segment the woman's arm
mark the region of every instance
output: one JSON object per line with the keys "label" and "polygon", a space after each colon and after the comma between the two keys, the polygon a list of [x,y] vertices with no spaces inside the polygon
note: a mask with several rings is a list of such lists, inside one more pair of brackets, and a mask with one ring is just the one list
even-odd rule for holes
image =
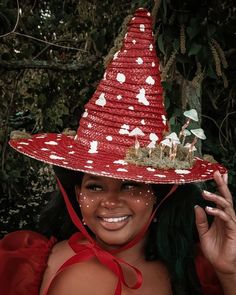
{"label": "woman's arm", "polygon": [[[236,218],[232,197],[227,185],[227,179],[226,175],[222,177],[217,171],[214,175],[214,179],[216,183],[220,195],[204,191],[203,196],[205,199],[215,203],[217,208],[207,207],[204,209],[199,206],[195,206],[196,225],[198,230],[202,252],[208,261],[210,262],[214,269],[222,286],[225,295],[235,295],[236,293],[234,286],[236,286]],[[209,226],[207,219],[206,213],[214,217],[213,223]]]}

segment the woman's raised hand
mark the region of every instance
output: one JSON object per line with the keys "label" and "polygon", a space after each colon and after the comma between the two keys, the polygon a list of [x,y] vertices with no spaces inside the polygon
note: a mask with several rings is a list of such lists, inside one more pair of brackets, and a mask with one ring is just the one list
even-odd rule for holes
{"label": "woman's raised hand", "polygon": [[[233,204],[232,196],[227,185],[227,175],[221,176],[219,172],[215,172],[214,177],[215,182],[216,182],[219,194],[211,193],[203,190],[203,198],[216,204],[216,208],[210,207],[202,208],[199,206],[195,206],[196,225],[198,230],[201,247],[203,253],[207,259],[212,265],[220,279],[231,278],[231,282],[236,282],[236,216]],[[213,223],[209,226],[206,213],[214,217]]]}

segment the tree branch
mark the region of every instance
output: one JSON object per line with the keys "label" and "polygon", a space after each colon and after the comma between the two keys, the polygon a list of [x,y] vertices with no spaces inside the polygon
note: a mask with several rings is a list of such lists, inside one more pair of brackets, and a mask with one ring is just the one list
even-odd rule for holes
{"label": "tree branch", "polygon": [[56,62],[41,60],[24,60],[4,61],[0,60],[0,68],[10,71],[16,70],[31,69],[47,69],[55,71],[69,71],[67,72],[74,71],[78,71],[83,69],[88,68],[88,67],[90,63],[95,61],[95,57],[90,57],[89,62],[83,62],[85,63],[75,61],[70,63],[64,63]]}

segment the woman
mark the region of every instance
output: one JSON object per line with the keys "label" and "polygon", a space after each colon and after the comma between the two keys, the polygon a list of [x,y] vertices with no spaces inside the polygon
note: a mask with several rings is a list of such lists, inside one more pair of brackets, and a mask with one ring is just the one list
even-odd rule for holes
{"label": "woman", "polygon": [[[198,216],[200,207],[193,208],[197,204],[203,206],[210,205],[204,199],[212,203],[214,199],[218,200],[214,194],[210,195],[206,192],[202,193],[195,184],[185,184],[178,187],[158,210],[146,234],[140,243],[126,252],[121,252],[118,256],[140,269],[144,275],[142,288],[139,294],[223,294],[220,288],[211,265],[205,261],[199,249],[199,242],[195,226],[194,213],[195,209],[200,224],[202,216]],[[134,221],[135,230],[131,226],[131,233],[135,236],[147,222],[148,218],[151,214],[153,208],[157,207],[166,194],[170,191],[172,185],[148,185],[128,181],[123,181],[102,177],[95,177],[87,174],[83,179],[82,185],[78,180],[82,177],[80,173],[71,172],[61,168],[55,167],[56,174],[68,187],[68,191],[77,184],[77,194],[82,216],[81,218],[92,231],[93,236],[105,250],[117,248],[133,240],[133,236],[126,238],[130,232],[126,228]],[[87,275],[89,265],[84,265],[85,269],[77,265],[74,277],[74,284],[70,283],[71,288],[78,290],[85,289],[88,294],[93,293],[89,287],[93,288],[93,284],[89,285],[85,279],[81,279],[80,284],[77,278],[81,277],[80,272]],[[97,271],[102,275],[114,278],[102,288],[97,284],[98,295],[104,287],[108,288],[107,294],[112,294],[117,279],[103,267],[98,271],[99,264],[94,259],[95,267],[92,263],[94,272],[90,272],[91,278]],[[56,203],[54,198],[52,208],[46,211],[41,226],[44,225],[43,233],[50,236],[53,232],[47,230],[58,225],[56,213],[52,219],[53,209]],[[62,236],[68,235],[68,222],[60,223],[60,227],[56,229],[54,234]],[[62,284],[57,286],[61,292],[69,291],[63,277]],[[55,258],[58,262],[56,269],[62,264],[60,249]],[[217,183],[225,185],[220,176],[215,175]],[[77,196],[70,191],[70,199],[73,204]],[[105,278],[98,277],[98,281],[104,285]],[[212,242],[210,238],[207,246],[212,251]],[[49,279],[45,277],[43,282],[46,286]],[[48,222],[48,217],[52,217],[51,223]],[[60,294],[58,288],[54,294]],[[223,260],[223,256],[220,249],[220,256]],[[84,281],[85,287],[80,286]],[[75,202],[75,209],[79,209]],[[62,242],[65,247],[68,243]],[[107,221],[101,220],[107,217]],[[210,226],[215,228],[214,223]],[[207,235],[211,236],[210,230]],[[219,257],[216,262],[220,263]],[[66,230],[63,229],[67,223]],[[73,294],[71,289],[69,294]],[[227,195],[230,198],[229,191]],[[64,286],[66,290],[62,291]]]}
{"label": "woman", "polygon": [[[86,106],[76,136],[61,134],[38,134],[28,138],[12,139],[9,144],[18,151],[31,157],[58,167],[64,167],[75,181],[71,186],[60,174],[60,168],[55,168],[59,185],[71,219],[77,230],[69,239],[58,243],[31,232],[19,232],[11,234],[3,240],[1,246],[3,290],[5,294],[15,294],[16,288],[19,294],[88,294],[113,294],[117,295],[134,294],[218,294],[233,295],[232,285],[236,283],[236,220],[231,196],[226,183],[226,169],[217,163],[211,163],[193,156],[194,145],[198,137],[204,139],[204,132],[200,129],[191,130],[194,137],[187,147],[183,146],[184,131],[189,125],[190,117],[196,118],[196,114],[186,114],[188,120],[177,136],[169,131],[164,108],[158,61],[154,48],[150,14],[144,9],[139,9],[130,21],[122,48],[115,54],[93,96]],[[199,206],[194,207],[199,244],[194,225],[193,205],[199,204],[200,193],[194,185],[185,183],[200,182],[214,178],[218,187],[219,195],[203,192],[203,199],[211,203],[204,209]],[[210,227],[208,223],[207,215],[214,218]],[[11,282],[10,287],[4,281]],[[16,239],[20,245],[15,245]]]}

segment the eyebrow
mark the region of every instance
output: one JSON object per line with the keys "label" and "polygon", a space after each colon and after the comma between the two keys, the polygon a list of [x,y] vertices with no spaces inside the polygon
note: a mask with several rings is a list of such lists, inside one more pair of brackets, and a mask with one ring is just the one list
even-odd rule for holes
{"label": "eyebrow", "polygon": [[100,180],[103,178],[100,176],[92,175],[88,174],[87,173],[84,177],[86,181],[89,180]]}

